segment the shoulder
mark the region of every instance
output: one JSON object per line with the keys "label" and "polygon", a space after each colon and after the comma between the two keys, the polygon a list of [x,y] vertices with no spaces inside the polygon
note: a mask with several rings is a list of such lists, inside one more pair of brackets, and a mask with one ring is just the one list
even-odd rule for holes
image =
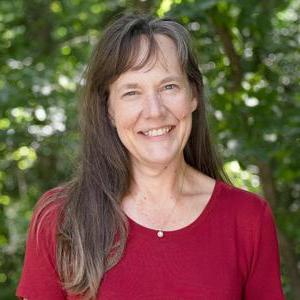
{"label": "shoulder", "polygon": [[38,200],[34,210],[29,229],[26,244],[26,248],[22,273],[17,290],[18,297],[32,299],[66,299],[65,293],[61,286],[57,268],[56,252],[57,220],[60,210],[64,193],[63,194],[61,188],[54,188],[41,195]]}
{"label": "shoulder", "polygon": [[38,199],[37,204],[36,202],[36,207],[38,207],[47,203],[53,203],[53,205],[61,203],[66,197],[67,190],[66,188],[62,186],[57,186],[59,187],[55,187],[44,192]]}
{"label": "shoulder", "polygon": [[268,204],[267,200],[262,196],[258,194],[248,191],[242,188],[237,187],[225,182],[219,181],[219,194],[222,204],[233,210],[237,212],[243,213],[247,213],[249,215],[253,214],[256,215],[263,212]]}
{"label": "shoulder", "polygon": [[265,232],[271,236],[275,235],[275,227],[276,229],[275,221],[271,207],[267,200],[263,197],[257,194],[235,186],[219,181],[219,188],[218,190],[216,215],[218,219],[218,224],[234,232],[234,235],[244,247],[246,249],[254,249],[258,245],[261,235]]}
{"label": "shoulder", "polygon": [[66,188],[62,187],[55,187],[45,192],[40,196],[35,205],[34,210],[33,216],[40,214],[44,215],[48,214],[52,216],[58,213],[63,206],[67,198],[67,192]]}
{"label": "shoulder", "polygon": [[36,238],[41,237],[51,240],[55,237],[58,220],[62,212],[65,201],[67,198],[66,193],[66,189],[62,187],[56,187],[47,191],[40,196],[33,210],[33,213],[29,228],[29,238]]}
{"label": "shoulder", "polygon": [[274,222],[272,211],[270,206],[266,199],[260,195],[232,185],[219,181],[218,183],[216,212],[219,219],[223,220],[227,225],[231,224],[231,228],[236,228],[237,231],[243,234],[248,233],[251,235],[257,235],[260,230],[265,219],[271,220],[269,222]]}
{"label": "shoulder", "polygon": [[227,183],[218,179],[216,180],[191,168],[190,177],[194,180],[189,180],[193,183],[186,188],[190,191],[194,191],[197,196],[204,196],[208,199],[213,198],[213,204],[218,213],[218,216],[222,215],[223,217],[230,218],[244,218],[246,221],[252,219],[253,222],[258,222],[257,218],[263,214],[268,205],[268,203],[264,197],[258,194],[248,191],[245,189]]}

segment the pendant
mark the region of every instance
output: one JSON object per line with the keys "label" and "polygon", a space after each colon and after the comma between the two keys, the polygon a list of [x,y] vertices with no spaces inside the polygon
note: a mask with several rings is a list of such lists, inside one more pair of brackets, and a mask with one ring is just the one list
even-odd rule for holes
{"label": "pendant", "polygon": [[165,235],[164,234],[162,230],[160,230],[157,232],[157,236],[161,238]]}

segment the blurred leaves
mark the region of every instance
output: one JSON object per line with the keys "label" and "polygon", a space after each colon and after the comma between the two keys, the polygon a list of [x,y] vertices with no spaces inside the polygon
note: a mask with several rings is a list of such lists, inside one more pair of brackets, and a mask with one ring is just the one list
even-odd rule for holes
{"label": "blurred leaves", "polygon": [[[79,97],[83,70],[93,47],[105,26],[121,12],[135,10],[155,12],[159,15],[171,16],[186,26],[192,35],[193,41],[204,77],[210,124],[226,163],[226,168],[237,185],[247,187],[250,191],[261,192],[258,162],[267,162],[271,167],[278,195],[275,212],[279,227],[293,243],[296,256],[300,262],[300,183],[300,148],[299,80],[300,76],[299,27],[300,4],[297,0],[248,1],[226,0],[165,0],[161,1],[89,0],[31,0],[0,1],[0,157],[0,299],[14,299],[14,293],[21,270],[27,228],[35,202],[44,191],[69,179],[76,164],[76,154],[79,146],[77,112],[76,104]],[[285,272],[283,279],[287,296],[292,297],[290,280]]]}

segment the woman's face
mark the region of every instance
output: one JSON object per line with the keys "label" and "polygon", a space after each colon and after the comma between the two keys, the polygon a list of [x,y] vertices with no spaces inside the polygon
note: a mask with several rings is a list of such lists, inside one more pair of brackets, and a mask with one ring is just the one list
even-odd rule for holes
{"label": "woman's face", "polygon": [[[190,134],[192,121],[192,112],[197,108],[197,102],[196,95],[194,95],[186,76],[182,71],[179,63],[175,43],[169,38],[162,35],[155,35],[160,49],[157,60],[153,63],[150,58],[150,63],[138,70],[130,70],[120,75],[118,79],[110,85],[109,92],[109,114],[113,124],[115,126],[120,139],[129,152],[133,163],[140,163],[152,166],[155,165],[167,164],[181,155]],[[142,44],[139,56],[137,62],[143,59],[147,50],[146,40],[142,40]]]}

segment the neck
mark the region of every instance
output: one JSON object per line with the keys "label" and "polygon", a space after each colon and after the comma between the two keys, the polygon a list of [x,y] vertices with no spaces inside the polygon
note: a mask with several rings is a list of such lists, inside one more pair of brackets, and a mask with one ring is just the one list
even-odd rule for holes
{"label": "neck", "polygon": [[155,168],[151,168],[137,164],[133,164],[133,179],[129,194],[132,197],[141,204],[159,207],[171,206],[174,203],[179,200],[182,193],[182,187],[184,182],[185,172],[188,167],[184,160],[183,155],[181,158],[167,165],[160,166]]}

